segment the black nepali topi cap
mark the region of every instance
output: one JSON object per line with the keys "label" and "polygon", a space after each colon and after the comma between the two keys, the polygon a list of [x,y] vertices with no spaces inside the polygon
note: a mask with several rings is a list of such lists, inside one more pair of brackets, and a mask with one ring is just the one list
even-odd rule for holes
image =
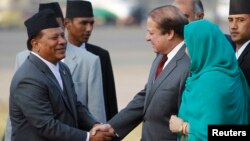
{"label": "black nepali topi cap", "polygon": [[229,13],[229,15],[240,14],[250,14],[250,1],[248,0],[230,0]]}
{"label": "black nepali topi cap", "polygon": [[41,11],[45,9],[50,9],[54,11],[56,17],[60,17],[60,18],[64,19],[62,11],[58,2],[53,2],[49,3],[40,3],[39,6],[39,11]]}
{"label": "black nepali topi cap", "polygon": [[30,51],[32,47],[30,42],[34,37],[38,35],[38,34],[41,30],[51,28],[55,28],[60,27],[56,19],[56,17],[53,11],[49,9],[45,9],[37,13],[25,21],[24,23],[27,29],[28,38],[27,45],[27,46]]}
{"label": "black nepali topi cap", "polygon": [[66,14],[66,18],[84,17],[94,17],[93,14],[92,4],[88,1],[76,0],[78,1],[68,1],[70,0],[67,1]]}

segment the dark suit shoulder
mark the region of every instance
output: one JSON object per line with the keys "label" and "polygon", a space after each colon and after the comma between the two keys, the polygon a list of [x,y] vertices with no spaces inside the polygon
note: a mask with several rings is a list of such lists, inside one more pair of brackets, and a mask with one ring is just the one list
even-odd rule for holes
{"label": "dark suit shoulder", "polygon": [[101,54],[108,54],[109,56],[109,54],[108,50],[105,49],[95,45],[91,44],[87,44],[86,47],[87,50],[93,53],[98,55]]}
{"label": "dark suit shoulder", "polygon": [[249,43],[238,59],[238,62],[240,67],[244,74],[249,86],[250,86],[250,43]]}

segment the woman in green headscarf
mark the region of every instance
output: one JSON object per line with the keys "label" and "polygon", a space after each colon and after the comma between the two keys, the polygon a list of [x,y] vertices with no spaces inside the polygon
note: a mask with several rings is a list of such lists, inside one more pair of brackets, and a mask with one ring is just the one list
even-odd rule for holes
{"label": "woman in green headscarf", "polygon": [[199,20],[186,25],[184,29],[184,38],[187,48],[187,52],[191,60],[190,70],[192,74],[188,77],[183,95],[178,117],[173,115],[169,122],[171,131],[176,133],[181,133],[182,139],[190,141],[207,140],[208,125],[221,125],[232,124],[241,125],[249,123],[249,105],[250,93],[249,88],[243,74],[239,68],[237,62],[233,49],[223,33],[221,31],[215,24],[206,20]]}

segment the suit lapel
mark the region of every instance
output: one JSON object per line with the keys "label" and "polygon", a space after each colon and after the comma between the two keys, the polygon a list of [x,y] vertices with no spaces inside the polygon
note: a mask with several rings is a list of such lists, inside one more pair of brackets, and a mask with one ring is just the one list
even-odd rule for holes
{"label": "suit lapel", "polygon": [[149,80],[150,85],[148,85],[147,90],[147,91],[144,108],[144,112],[145,112],[147,108],[151,101],[151,100],[156,93],[155,93],[158,88],[159,88],[161,84],[174,70],[177,66],[177,62],[182,58],[185,53],[185,46],[184,44],[174,57],[167,65],[161,73],[156,80],[154,80],[157,66],[159,62],[162,57],[162,55],[157,56],[155,63],[151,66],[155,68],[152,68],[151,70]]}
{"label": "suit lapel", "polygon": [[71,87],[71,83],[68,82],[71,82],[70,78],[66,72],[66,70],[61,66],[63,65],[59,64],[60,66],[60,72],[64,87],[64,91],[62,95],[64,100],[66,104],[69,109],[69,110],[72,114],[75,119],[77,119],[77,115],[76,114],[77,112],[75,108],[73,107],[75,107],[74,100],[72,97],[74,95],[68,95],[71,94],[73,92]]}
{"label": "suit lapel", "polygon": [[[49,68],[48,67],[48,71],[45,71],[45,74],[49,80],[53,82],[56,86],[57,91],[58,89],[59,94],[62,98],[66,106],[69,110],[70,111],[71,111],[71,107],[69,101],[66,99],[68,99],[65,94],[61,88],[59,83],[58,82],[56,78]],[[66,89],[64,83],[65,81],[63,79],[62,74],[61,77],[63,82],[64,88],[65,89]],[[61,72],[59,73],[61,74]]]}
{"label": "suit lapel", "polygon": [[62,73],[60,72],[63,83],[63,84],[64,90],[61,89],[61,88],[57,80],[53,74],[52,75],[52,71],[51,73],[45,73],[45,74],[49,79],[51,81],[56,85],[56,89],[58,90],[59,94],[62,98],[62,99],[64,102],[64,103],[71,113],[72,109],[71,107],[68,99],[67,96],[66,96],[64,91],[66,89],[66,85],[64,83],[65,82],[63,76],[62,78]]}
{"label": "suit lapel", "polygon": [[33,54],[31,53],[29,57],[31,61],[32,62],[40,69],[51,82],[55,85],[56,85],[56,89],[60,92],[58,93],[62,93],[62,89],[61,89],[60,85],[57,80],[53,73],[45,63],[40,59]]}
{"label": "suit lapel", "polygon": [[239,67],[243,61],[245,56],[250,52],[250,42],[240,56],[238,60],[238,61]]}
{"label": "suit lapel", "polygon": [[150,90],[155,80],[155,76],[157,67],[162,57],[162,55],[157,55],[157,56],[154,61],[151,68],[148,81],[147,86],[147,90]]}
{"label": "suit lapel", "polygon": [[[30,53],[29,59],[30,57],[31,62],[33,62],[38,68],[39,69],[41,70],[48,79],[48,80],[52,82],[56,87],[52,86],[50,86],[54,88],[52,89],[56,89],[58,93],[52,93],[55,94],[61,95],[60,96],[64,102],[66,106],[69,110],[71,112],[72,110],[70,109],[72,109],[70,105],[69,101],[67,97],[65,97],[64,93],[61,88],[60,85],[57,80],[53,73],[45,63],[37,57],[35,55],[31,54]],[[61,70],[60,73],[62,78],[63,84],[65,81],[65,75],[62,75],[64,71],[63,70],[61,74]],[[67,89],[67,85],[68,84],[64,85],[64,89]],[[60,63],[62,62],[59,62],[60,67],[61,66]],[[76,117],[75,114],[74,115],[73,113],[74,117]],[[66,82],[68,81],[67,79]]]}

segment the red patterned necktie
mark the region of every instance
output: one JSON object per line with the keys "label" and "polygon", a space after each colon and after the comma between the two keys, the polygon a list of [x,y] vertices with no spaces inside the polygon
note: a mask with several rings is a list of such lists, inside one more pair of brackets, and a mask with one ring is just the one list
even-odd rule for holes
{"label": "red patterned necktie", "polygon": [[163,69],[163,67],[168,58],[167,55],[164,55],[160,61],[157,68],[155,78],[156,80],[158,76],[159,76]]}

